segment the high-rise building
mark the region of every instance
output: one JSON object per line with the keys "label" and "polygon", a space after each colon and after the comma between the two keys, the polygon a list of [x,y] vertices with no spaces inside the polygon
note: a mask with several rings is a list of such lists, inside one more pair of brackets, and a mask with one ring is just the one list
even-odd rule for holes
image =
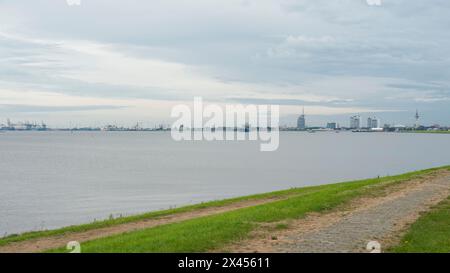
{"label": "high-rise building", "polygon": [[306,128],[306,122],[304,109],[303,107],[303,111],[302,115],[299,116],[297,120],[297,129],[301,130],[305,130]]}
{"label": "high-rise building", "polygon": [[355,115],[355,116],[350,117],[350,128],[353,129],[360,129],[361,127],[361,117],[359,115]]}
{"label": "high-rise building", "polygon": [[380,128],[381,124],[381,123],[380,119],[379,119],[375,117],[371,118],[370,116],[367,120],[367,128],[371,128],[369,129],[376,128]]}

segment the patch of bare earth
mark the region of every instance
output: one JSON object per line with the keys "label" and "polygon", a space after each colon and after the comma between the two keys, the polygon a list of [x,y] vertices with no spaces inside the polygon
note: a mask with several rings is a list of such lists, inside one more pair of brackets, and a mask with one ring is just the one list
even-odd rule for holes
{"label": "patch of bare earth", "polygon": [[418,219],[421,213],[428,211],[431,207],[450,195],[450,172],[445,169],[420,178],[386,187],[382,193],[375,196],[358,198],[344,205],[324,213],[311,213],[301,219],[262,225],[251,234],[250,238],[229,245],[222,249],[214,250],[220,252],[243,252],[247,253],[262,252],[320,253],[341,252],[369,252],[366,248],[368,241],[379,241],[383,250],[397,243],[409,226]]}
{"label": "patch of bare earth", "polygon": [[260,205],[281,200],[288,197],[272,197],[263,199],[240,201],[223,206],[206,208],[180,213],[149,219],[143,220],[101,228],[80,232],[74,232],[53,236],[27,240],[25,241],[14,242],[0,247],[0,253],[21,253],[40,252],[65,246],[68,242],[73,241],[83,242],[118,234],[167,224],[174,223],[196,218],[218,214],[243,208]]}

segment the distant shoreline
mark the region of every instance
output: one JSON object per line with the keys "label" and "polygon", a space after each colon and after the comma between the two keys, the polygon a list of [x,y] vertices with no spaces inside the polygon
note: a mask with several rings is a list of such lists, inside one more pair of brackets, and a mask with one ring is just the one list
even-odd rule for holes
{"label": "distant shoreline", "polygon": [[[450,134],[450,130],[446,131],[442,130],[411,130],[389,131],[376,131],[363,129],[361,130],[350,130],[352,129],[344,130],[339,130],[317,129],[298,130],[296,129],[280,129],[279,132],[312,132],[316,133],[325,132],[334,132],[338,133],[342,132],[353,133],[406,133],[429,134]],[[126,130],[128,129],[120,130],[112,130],[90,129],[57,129],[35,130],[10,130],[0,129],[0,132],[170,132],[172,129],[155,129],[133,130]],[[241,129],[240,130],[236,130],[236,132],[245,133],[249,133]],[[200,129],[195,130],[190,131],[203,131]],[[233,129],[228,129],[227,131],[233,131]]]}

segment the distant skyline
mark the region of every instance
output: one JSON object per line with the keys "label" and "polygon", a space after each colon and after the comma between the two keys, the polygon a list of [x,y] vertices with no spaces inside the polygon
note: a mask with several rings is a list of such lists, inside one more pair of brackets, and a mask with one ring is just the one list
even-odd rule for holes
{"label": "distant skyline", "polygon": [[294,125],[304,105],[308,125],[323,126],[328,122],[335,121],[347,127],[350,115],[359,114],[365,119],[370,116],[380,117],[382,123],[413,125],[415,111],[419,108],[422,124],[450,125],[450,36],[447,29],[450,24],[450,0],[384,0],[381,5],[369,5],[366,0],[281,0],[173,1],[143,1],[93,0],[70,6],[64,0],[6,1],[0,3],[0,124],[8,118],[15,120],[45,121],[53,127],[75,126],[97,126],[113,123],[130,126],[138,122],[148,125],[171,122],[170,111],[173,105],[191,102],[194,96],[202,96],[206,102],[219,103],[281,104],[281,124]]}
{"label": "distant skyline", "polygon": [[[39,120],[27,119],[23,120],[6,118],[5,120],[0,120],[0,125],[6,125],[9,119],[13,123],[21,123],[26,122],[39,124],[44,123],[53,128],[79,128],[83,127],[100,128],[109,125],[122,126],[131,128],[137,125],[143,128],[151,128],[161,126],[169,127],[172,125],[167,122],[143,120],[138,120],[134,122],[118,122],[114,120],[106,121],[86,121],[82,122],[78,121],[66,121],[64,125],[63,123],[57,125],[49,124],[44,120]],[[340,114],[335,116],[321,115],[306,115],[306,127],[326,127],[328,123],[336,123],[340,127],[350,127],[350,120],[351,115]],[[409,127],[415,127],[415,117],[406,116],[410,112],[404,112],[405,116],[404,119],[409,121],[405,123],[399,122],[397,120],[391,119],[384,115],[379,116],[369,113],[359,114],[363,128],[368,118],[376,118],[380,121],[380,125],[383,126],[387,124],[391,126],[402,125]],[[280,126],[298,127],[298,120],[299,114],[295,115],[287,115],[280,118]],[[421,115],[419,119],[419,125],[424,126],[428,126],[439,125],[445,127],[450,127],[450,122],[445,123],[427,122],[423,122],[423,116]]]}

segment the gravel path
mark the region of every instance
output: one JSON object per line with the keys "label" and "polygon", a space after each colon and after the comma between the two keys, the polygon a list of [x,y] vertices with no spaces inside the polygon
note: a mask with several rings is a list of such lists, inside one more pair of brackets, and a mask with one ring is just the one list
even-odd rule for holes
{"label": "gravel path", "polygon": [[444,177],[428,183],[422,189],[409,192],[404,195],[369,208],[343,217],[339,221],[316,232],[304,234],[294,234],[287,237],[287,242],[281,244],[276,247],[276,252],[368,252],[366,248],[369,241],[378,241],[382,247],[384,242],[388,243],[404,226],[416,219],[421,211],[425,211],[431,205],[446,197],[450,186],[450,177]]}
{"label": "gravel path", "polygon": [[370,252],[366,249],[369,242],[375,241],[380,244],[381,251],[397,242],[410,224],[417,220],[420,214],[450,195],[450,172],[442,171],[437,174],[409,182],[401,183],[400,187],[393,187],[385,196],[363,198],[356,200],[345,208],[340,208],[324,214],[311,214],[302,219],[287,222],[288,230],[278,230],[271,228],[263,227],[254,233],[253,238],[235,243],[217,251],[250,253],[249,252],[316,253],[341,253]]}

